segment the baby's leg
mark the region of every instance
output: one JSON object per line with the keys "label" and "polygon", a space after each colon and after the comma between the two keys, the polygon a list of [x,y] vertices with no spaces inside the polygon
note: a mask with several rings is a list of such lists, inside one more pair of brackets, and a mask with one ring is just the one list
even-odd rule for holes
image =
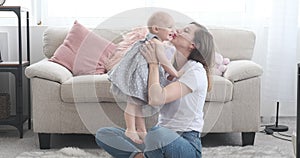
{"label": "baby's leg", "polygon": [[138,144],[142,144],[143,142],[139,137],[139,136],[137,132],[135,123],[136,123],[135,117],[136,113],[136,109],[137,105],[133,104],[128,102],[126,107],[124,115],[126,126],[126,128],[125,135],[129,138],[134,142]]}
{"label": "baby's leg", "polygon": [[136,122],[136,126],[137,132],[139,136],[143,141],[147,133],[145,122],[145,120],[143,116],[141,106],[137,106],[136,109],[136,116],[135,120]]}

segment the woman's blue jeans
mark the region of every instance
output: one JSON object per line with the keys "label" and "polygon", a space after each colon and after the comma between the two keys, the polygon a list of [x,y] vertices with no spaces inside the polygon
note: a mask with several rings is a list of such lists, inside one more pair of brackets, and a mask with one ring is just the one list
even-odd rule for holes
{"label": "woman's blue jeans", "polygon": [[105,128],[101,128],[97,131],[96,136],[96,140],[97,144],[111,155],[116,158],[130,158],[134,157],[138,153],[143,152],[146,158],[200,158],[202,157],[201,153],[202,147],[199,132],[194,131],[188,132],[177,133],[169,129],[162,127],[153,127],[148,133],[144,141],[144,144],[137,144],[135,143],[125,136],[124,132],[125,130],[121,128],[107,127]]}

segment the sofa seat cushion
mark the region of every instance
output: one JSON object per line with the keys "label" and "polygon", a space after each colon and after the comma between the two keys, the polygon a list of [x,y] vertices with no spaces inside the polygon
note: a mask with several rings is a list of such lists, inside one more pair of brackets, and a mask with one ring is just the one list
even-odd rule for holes
{"label": "sofa seat cushion", "polygon": [[[110,81],[108,81],[108,77],[107,73],[102,75],[87,75],[77,76],[73,77],[62,83],[61,88],[61,97],[64,102],[70,102],[68,103],[79,102],[116,102],[113,95],[110,92]],[[233,84],[227,79],[223,77],[214,75],[213,78],[213,86],[212,91],[209,92],[207,96],[206,101],[226,102],[232,100]]]}
{"label": "sofa seat cushion", "polygon": [[233,90],[233,85],[231,81],[221,76],[213,75],[212,78],[212,90],[207,94],[206,101],[210,101],[223,102],[231,101],[232,100]]}
{"label": "sofa seat cushion", "polygon": [[110,92],[110,83],[107,78],[108,78],[108,74],[105,74],[101,75],[88,75],[76,76],[71,78],[63,83],[62,82],[61,89],[61,97],[64,102],[115,102],[113,95]]}

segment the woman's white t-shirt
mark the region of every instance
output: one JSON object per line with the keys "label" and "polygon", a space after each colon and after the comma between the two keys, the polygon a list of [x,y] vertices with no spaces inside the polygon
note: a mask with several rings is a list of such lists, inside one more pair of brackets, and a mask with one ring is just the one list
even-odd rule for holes
{"label": "woman's white t-shirt", "polygon": [[184,73],[177,81],[181,82],[192,90],[192,92],[175,101],[164,105],[160,111],[158,122],[158,126],[166,127],[175,131],[190,131],[194,130],[195,131],[202,132],[203,124],[204,124],[203,117],[203,108],[207,92],[208,83],[207,79],[206,72],[202,64],[198,62],[189,60],[183,67]]}

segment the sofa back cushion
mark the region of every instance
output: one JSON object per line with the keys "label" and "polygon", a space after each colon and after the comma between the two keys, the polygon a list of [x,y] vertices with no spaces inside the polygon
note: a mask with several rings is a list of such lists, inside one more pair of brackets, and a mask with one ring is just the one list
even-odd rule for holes
{"label": "sofa back cushion", "polygon": [[[208,27],[210,32],[213,34],[215,40],[217,52],[230,59],[231,60],[241,60],[239,59],[247,60],[251,60],[255,44],[255,34],[251,31],[243,29],[230,28],[220,27]],[[68,32],[68,28],[49,27],[44,33],[43,49],[45,56],[49,58],[53,56],[53,54],[58,47],[62,44]],[[98,28],[91,30],[95,33],[116,44],[122,41],[122,34],[130,30],[107,29]]]}
{"label": "sofa back cushion", "polygon": [[51,58],[56,50],[63,42],[67,35],[69,31],[69,29],[68,28],[54,27],[49,27],[44,31],[43,36],[43,51],[44,55],[48,58]]}
{"label": "sofa back cushion", "polygon": [[218,27],[209,27],[209,31],[213,34],[215,40],[216,46],[216,51],[221,54],[225,57],[230,59],[231,60],[251,60],[253,55],[253,52],[255,44],[255,38],[256,40],[255,34],[251,31],[243,29],[230,28]]}

